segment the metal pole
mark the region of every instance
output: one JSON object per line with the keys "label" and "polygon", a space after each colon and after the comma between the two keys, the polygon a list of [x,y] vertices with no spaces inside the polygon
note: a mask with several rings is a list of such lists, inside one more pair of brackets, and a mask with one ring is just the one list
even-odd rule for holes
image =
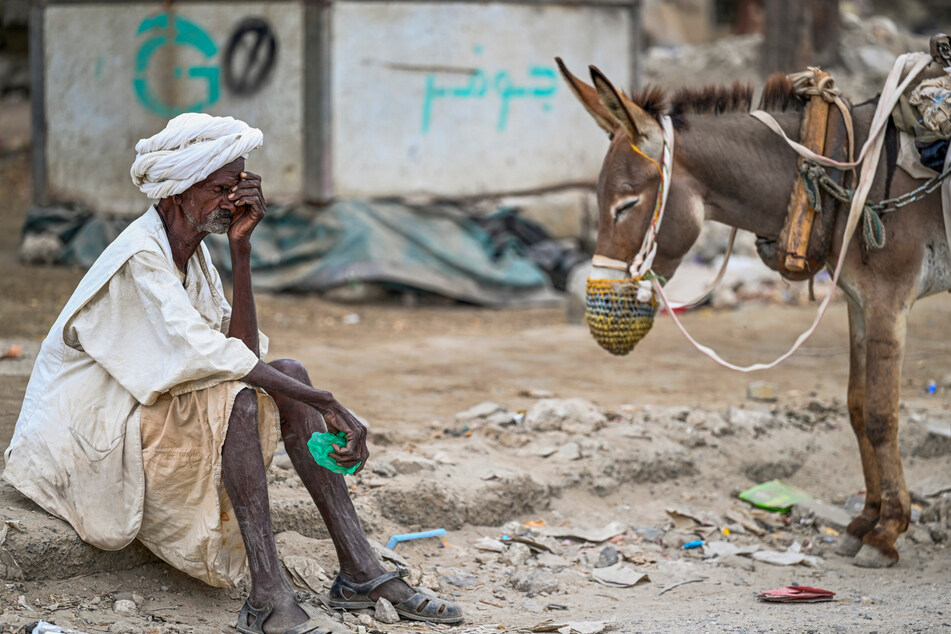
{"label": "metal pole", "polygon": [[305,1],[304,10],[305,19],[304,64],[304,111],[303,115],[304,135],[304,179],[303,192],[306,202],[327,203],[333,196],[332,161],[332,21],[333,3],[329,0]]}
{"label": "metal pole", "polygon": [[28,56],[31,88],[31,112],[32,146],[31,158],[33,179],[33,203],[41,206],[49,204],[48,178],[46,152],[47,125],[45,107],[44,35],[44,20],[45,4],[44,0],[33,0],[30,7]]}

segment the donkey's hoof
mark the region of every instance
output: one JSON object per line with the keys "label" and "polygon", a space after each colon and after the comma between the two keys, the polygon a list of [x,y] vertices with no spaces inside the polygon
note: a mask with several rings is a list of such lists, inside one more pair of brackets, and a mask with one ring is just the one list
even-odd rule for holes
{"label": "donkey's hoof", "polygon": [[843,533],[835,547],[835,553],[844,557],[855,557],[859,552],[863,545],[862,540],[847,533]]}
{"label": "donkey's hoof", "polygon": [[857,555],[853,558],[853,565],[865,568],[885,568],[893,565],[898,562],[897,550],[893,555],[884,553],[875,546],[867,544],[863,544]]}

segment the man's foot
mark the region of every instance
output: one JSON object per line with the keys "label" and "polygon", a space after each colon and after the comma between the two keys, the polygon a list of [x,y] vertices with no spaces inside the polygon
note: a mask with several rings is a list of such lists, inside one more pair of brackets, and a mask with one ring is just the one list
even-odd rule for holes
{"label": "man's foot", "polygon": [[346,580],[342,575],[338,574],[329,593],[329,605],[334,608],[349,609],[360,609],[374,606],[377,598],[386,597],[393,605],[397,613],[403,618],[438,623],[460,623],[463,619],[462,611],[458,606],[443,600],[425,595],[413,589],[401,579],[401,572],[393,571],[383,574],[364,583],[357,583]]}
{"label": "man's foot", "polygon": [[295,594],[281,593],[272,601],[266,602],[265,607],[255,608],[250,599],[246,602],[239,614],[236,629],[245,634],[286,634],[290,633],[299,634],[323,632],[313,617],[314,615],[308,612],[298,602]]}

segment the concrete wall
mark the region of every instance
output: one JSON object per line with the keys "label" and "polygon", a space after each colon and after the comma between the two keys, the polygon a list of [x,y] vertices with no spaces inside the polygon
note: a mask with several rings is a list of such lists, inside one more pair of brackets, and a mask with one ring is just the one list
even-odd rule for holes
{"label": "concrete wall", "polygon": [[[299,201],[319,177],[321,193],[342,197],[383,197],[429,195],[456,197],[521,191],[595,179],[607,141],[562,82],[552,58],[559,54],[578,75],[586,76],[588,63],[597,65],[622,88],[631,85],[632,12],[628,6],[445,2],[335,2],[327,6],[297,2],[175,2],[168,9],[161,3],[47,3],[42,12],[43,118],[46,124],[44,163],[47,201],[82,201],[97,212],[137,216],[148,202],[131,183],[128,173],[137,140],[158,131],[172,115],[191,110],[236,116],[263,130],[266,144],[249,158],[248,168],[262,174],[269,201]],[[258,82],[263,56],[249,65],[245,47],[229,58],[227,51],[239,27],[251,18],[265,22],[277,48],[273,68]],[[328,74],[313,72],[325,59],[331,60]],[[312,132],[329,121],[329,136]],[[316,95],[311,83],[324,81]],[[258,52],[267,53],[267,38]]]}
{"label": "concrete wall", "polygon": [[630,11],[626,8],[496,4],[348,2],[336,4],[333,19],[333,181],[337,195],[435,194],[457,196],[530,189],[583,179],[595,180],[606,146],[605,137],[579,105],[557,72],[554,56],[561,56],[575,73],[587,77],[587,64],[599,65],[621,88],[629,87]]}
{"label": "concrete wall", "polygon": [[[133,185],[129,176],[136,141],[160,130],[172,115],[191,110],[232,115],[262,129],[266,144],[249,158],[248,168],[264,176],[267,196],[276,199],[295,199],[301,196],[303,19],[300,2],[260,2],[252,3],[175,3],[171,13],[163,13],[161,4],[49,5],[44,16],[46,147],[49,194],[52,200],[80,200],[99,212],[122,215],[138,215],[149,202]],[[256,93],[236,94],[225,81],[226,50],[238,25],[249,16],[266,20],[276,40],[276,62]],[[235,86],[245,76],[246,58],[237,53],[231,57]]]}

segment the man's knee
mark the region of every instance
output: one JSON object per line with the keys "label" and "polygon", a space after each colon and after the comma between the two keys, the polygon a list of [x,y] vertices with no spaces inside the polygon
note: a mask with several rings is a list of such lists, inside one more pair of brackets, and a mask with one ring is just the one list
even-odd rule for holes
{"label": "man's knee", "polygon": [[268,364],[282,373],[303,383],[310,384],[309,376],[303,365],[298,361],[291,359],[278,359]]}
{"label": "man's knee", "polygon": [[238,392],[234,401],[231,414],[231,420],[253,421],[256,425],[258,408],[256,391],[249,388],[244,388]]}

